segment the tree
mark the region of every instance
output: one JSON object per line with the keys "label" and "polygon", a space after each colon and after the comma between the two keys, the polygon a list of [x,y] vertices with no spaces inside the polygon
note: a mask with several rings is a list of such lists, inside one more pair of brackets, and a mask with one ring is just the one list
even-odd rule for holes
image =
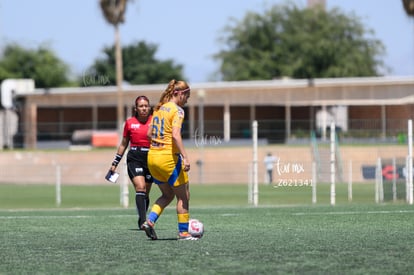
{"label": "tree", "polygon": [[116,78],[118,94],[117,97],[117,127],[119,131],[122,131],[122,128],[124,117],[122,90],[123,75],[122,68],[122,53],[120,43],[119,24],[124,23],[124,14],[126,10],[127,0],[100,0],[100,6],[103,13],[104,17],[108,23],[114,26],[115,30],[115,42]]}
{"label": "tree", "polygon": [[412,16],[414,16],[414,0],[402,0],[404,9],[407,15]]}
{"label": "tree", "polygon": [[[124,80],[131,84],[154,84],[165,83],[166,79],[183,79],[183,65],[177,65],[171,60],[160,61],[155,58],[155,55],[158,48],[156,45],[148,44],[142,41],[122,48],[122,60],[124,76]],[[115,64],[114,47],[107,47],[103,49],[104,57],[100,59],[95,60],[94,64],[88,69],[88,75],[99,78],[108,80],[98,84],[105,85],[109,83],[114,83],[115,79],[114,62]]]}
{"label": "tree", "polygon": [[7,78],[29,78],[34,79],[37,88],[48,88],[55,87],[70,86],[69,77],[70,72],[69,67],[54,54],[54,52],[46,47],[41,46],[37,49],[26,49],[16,44],[10,44],[5,47],[2,58],[0,61],[0,82]]}
{"label": "tree", "polygon": [[319,6],[314,8],[300,9],[294,4],[274,5],[262,14],[249,12],[240,23],[236,20],[233,25],[228,24],[225,29],[221,41],[226,48],[215,55],[215,59],[221,62],[220,73],[223,79],[228,81],[236,80],[272,79],[281,77],[304,78],[318,78],[341,77],[372,76],[379,75],[379,72],[384,66],[380,58],[386,50],[380,41],[367,36],[373,35],[373,30],[366,30],[356,15],[346,16],[337,9],[326,11]]}

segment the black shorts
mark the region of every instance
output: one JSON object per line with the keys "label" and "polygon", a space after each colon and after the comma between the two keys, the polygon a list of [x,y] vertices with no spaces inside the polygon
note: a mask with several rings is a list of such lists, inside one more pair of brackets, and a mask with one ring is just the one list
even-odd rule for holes
{"label": "black shorts", "polygon": [[145,182],[149,183],[153,183],[153,179],[149,171],[147,164],[147,159],[148,151],[142,151],[138,149],[139,150],[129,150],[128,154],[127,155],[127,167],[128,175],[131,180],[135,177],[138,176],[144,176],[145,180]]}

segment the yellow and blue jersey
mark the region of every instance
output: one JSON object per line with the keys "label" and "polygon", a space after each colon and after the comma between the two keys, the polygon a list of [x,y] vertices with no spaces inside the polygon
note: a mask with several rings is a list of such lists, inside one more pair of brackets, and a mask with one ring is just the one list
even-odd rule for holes
{"label": "yellow and blue jersey", "polygon": [[188,175],[183,169],[182,159],[176,146],[173,141],[172,133],[172,129],[176,127],[181,129],[184,117],[184,110],[179,106],[173,102],[168,102],[161,106],[160,109],[153,113],[152,126],[152,136],[150,150],[148,154],[148,166],[155,183],[162,183],[166,182],[173,186],[177,186],[188,182]]}
{"label": "yellow and blue jersey", "polygon": [[172,130],[174,126],[181,129],[184,118],[184,110],[179,106],[173,102],[168,102],[161,106],[160,109],[154,112],[152,122],[152,136],[151,149],[159,153],[166,154],[179,153],[178,149],[175,145],[172,138]]}

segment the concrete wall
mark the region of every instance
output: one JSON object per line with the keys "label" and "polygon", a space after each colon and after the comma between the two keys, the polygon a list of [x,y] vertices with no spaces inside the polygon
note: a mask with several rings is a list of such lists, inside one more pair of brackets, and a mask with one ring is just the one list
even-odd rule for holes
{"label": "concrete wall", "polygon": [[[2,151],[0,155],[0,184],[10,183],[23,184],[55,184],[57,176],[60,172],[62,184],[83,184],[88,185],[111,184],[104,180],[104,176],[112,161],[116,148],[87,151]],[[196,147],[187,149],[191,162],[190,181],[195,184],[201,181],[205,184],[236,183],[248,183],[253,154],[251,147],[227,147],[210,145],[202,150]],[[312,180],[312,154],[310,146],[263,145],[259,147],[258,156],[258,174],[260,183],[265,183],[265,169],[263,160],[267,152],[271,152],[281,160],[276,164],[274,172],[274,183],[283,180]],[[362,165],[375,165],[378,157],[390,159],[395,157],[404,159],[407,154],[407,146],[345,146],[340,148],[343,166],[344,182],[348,181],[350,164],[352,164],[352,182],[373,182],[362,178]],[[204,158],[204,166],[202,175],[196,163],[200,158]],[[120,166],[118,171],[125,171],[124,167]],[[122,173],[118,182],[123,181]]]}

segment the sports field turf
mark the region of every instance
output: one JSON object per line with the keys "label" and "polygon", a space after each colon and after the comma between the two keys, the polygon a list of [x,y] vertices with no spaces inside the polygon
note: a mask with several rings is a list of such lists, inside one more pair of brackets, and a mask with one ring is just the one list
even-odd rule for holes
{"label": "sports field turf", "polygon": [[[283,189],[261,186],[259,200],[268,206],[252,207],[247,205],[246,186],[192,186],[192,217],[202,220],[205,227],[205,235],[198,241],[176,241],[176,216],[172,207],[167,208],[155,227],[160,240],[154,241],[148,240],[144,232],[136,230],[136,214],[132,205],[127,209],[119,208],[119,187],[114,186],[100,187],[62,187],[62,207],[54,207],[54,188],[45,186],[41,187],[0,185],[0,235],[1,251],[0,274],[410,274],[413,269],[412,257],[414,250],[411,236],[414,230],[414,207],[401,202],[375,204],[372,186],[355,187],[355,202],[348,203],[342,187],[338,188],[337,206],[329,206],[328,186],[322,188],[318,204],[311,205],[310,189]],[[157,196],[159,191],[155,188],[152,196]]]}

